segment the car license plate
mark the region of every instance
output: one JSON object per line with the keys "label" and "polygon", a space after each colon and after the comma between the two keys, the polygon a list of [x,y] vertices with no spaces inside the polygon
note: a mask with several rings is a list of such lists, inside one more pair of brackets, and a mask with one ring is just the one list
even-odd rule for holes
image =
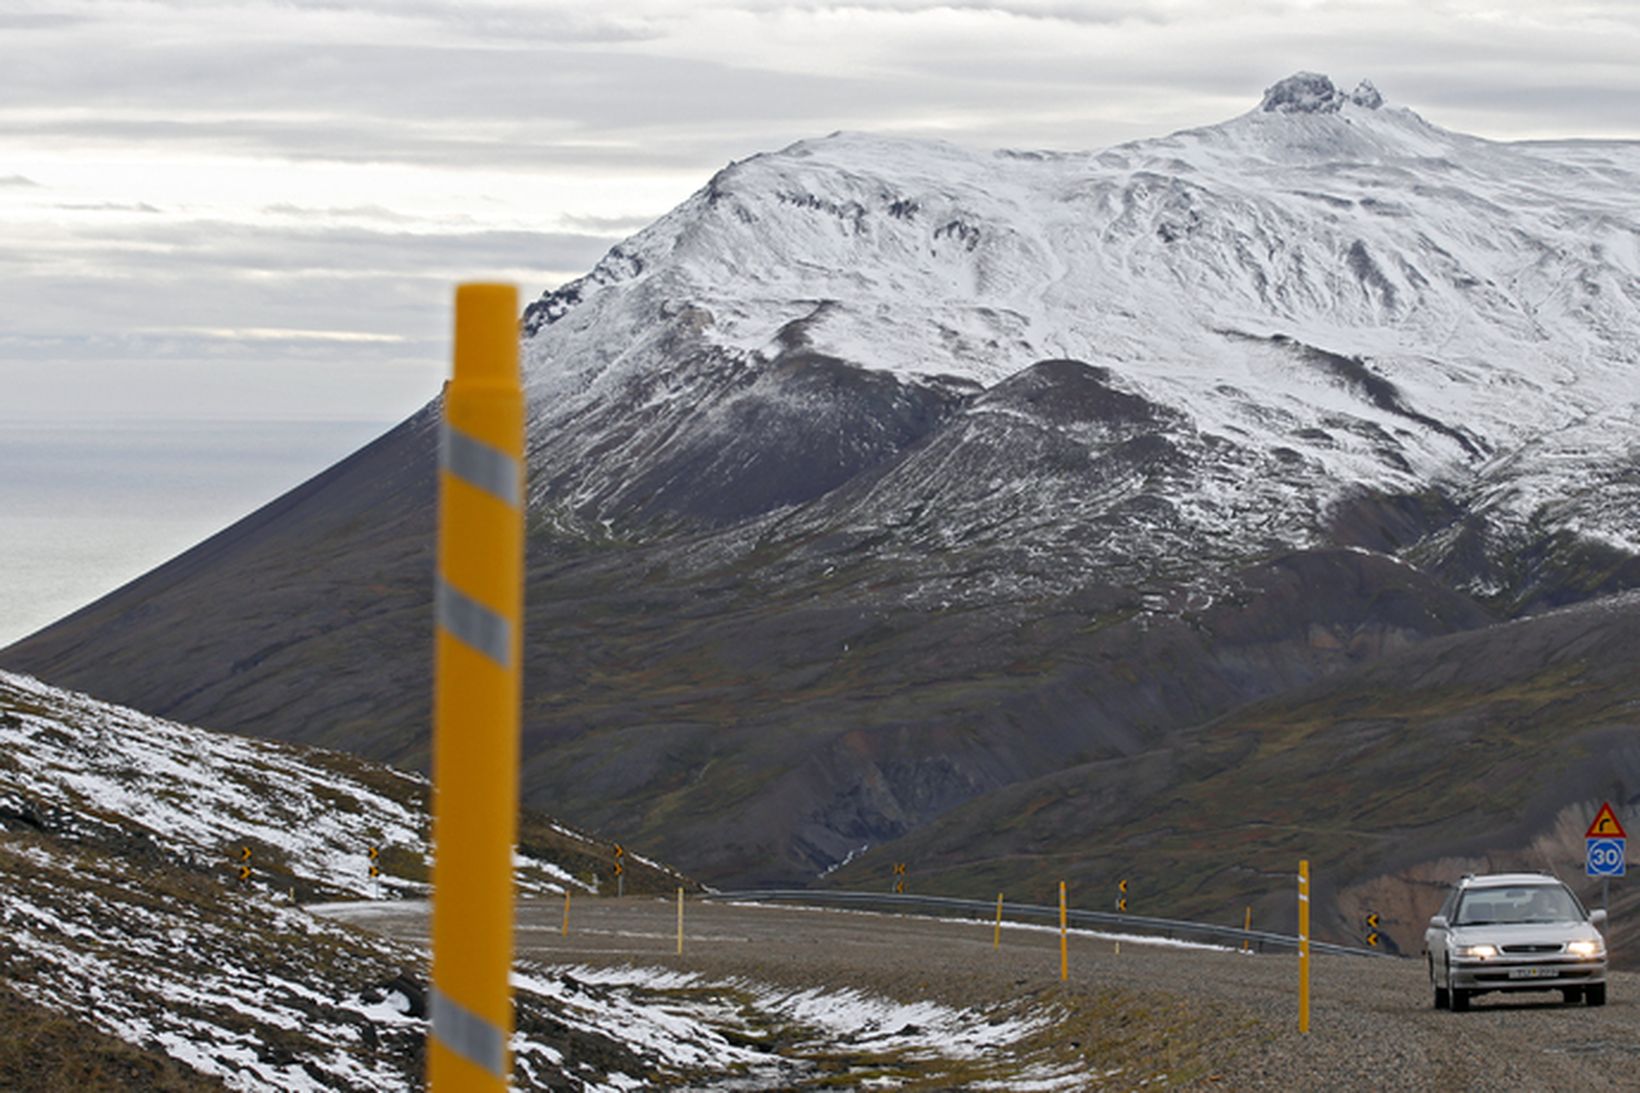
{"label": "car license plate", "polygon": [[1512,979],[1523,979],[1554,978],[1558,973],[1558,969],[1551,967],[1525,967],[1511,969],[1508,976]]}

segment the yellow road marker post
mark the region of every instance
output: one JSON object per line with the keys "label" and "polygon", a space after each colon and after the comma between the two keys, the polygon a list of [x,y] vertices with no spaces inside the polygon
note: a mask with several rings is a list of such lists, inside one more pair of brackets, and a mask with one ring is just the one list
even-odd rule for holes
{"label": "yellow road marker post", "polygon": [[684,889],[680,886],[677,890],[677,954],[682,956],[684,945]]}
{"label": "yellow road marker post", "polygon": [[436,1092],[506,1089],[511,1073],[508,1045],[514,1027],[509,979],[513,953],[513,858],[517,826],[523,583],[523,460],[524,408],[519,371],[518,295],[511,284],[462,284],[456,289],[453,376],[445,391],[441,439],[434,701],[434,889],[432,919],[433,958],[428,1051],[428,1086]]}
{"label": "yellow road marker post", "polygon": [[1061,972],[1060,977],[1062,981],[1068,980],[1068,962],[1067,901],[1066,882],[1061,881],[1059,885],[1060,937]]}
{"label": "yellow road marker post", "polygon": [[561,936],[567,937],[571,905],[571,892],[566,888]]}
{"label": "yellow road marker post", "polygon": [[1308,1034],[1310,1023],[1310,887],[1309,864],[1307,858],[1299,863],[1298,894],[1299,983],[1299,1032]]}
{"label": "yellow road marker post", "polygon": [[[1244,931],[1250,931],[1251,917],[1251,910],[1250,905],[1246,905],[1244,913]],[[1241,946],[1243,953],[1250,952],[1250,939],[1244,937]]]}
{"label": "yellow road marker post", "polygon": [[1003,893],[999,892],[997,898],[993,945],[994,950],[1000,948],[1000,933],[1002,921],[1003,909]]}

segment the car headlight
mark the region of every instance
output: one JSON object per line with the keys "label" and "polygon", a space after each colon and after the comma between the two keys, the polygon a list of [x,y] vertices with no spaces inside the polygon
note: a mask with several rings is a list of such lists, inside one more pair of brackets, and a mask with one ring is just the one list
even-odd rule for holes
{"label": "car headlight", "polygon": [[1484,944],[1461,945],[1456,948],[1456,955],[1461,958],[1478,959],[1484,960],[1493,958],[1498,954],[1495,945]]}
{"label": "car headlight", "polygon": [[1579,940],[1568,943],[1566,949],[1569,954],[1580,957],[1592,957],[1603,954],[1603,947],[1600,942],[1591,940]]}

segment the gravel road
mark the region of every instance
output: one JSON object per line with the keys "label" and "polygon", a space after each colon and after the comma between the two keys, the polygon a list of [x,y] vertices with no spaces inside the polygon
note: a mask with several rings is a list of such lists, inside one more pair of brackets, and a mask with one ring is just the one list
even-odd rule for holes
{"label": "gravel road", "polygon": [[[1125,1088],[1145,1082],[1176,1088],[1346,1090],[1634,1089],[1640,1086],[1640,974],[1615,973],[1606,1007],[1563,1006],[1557,992],[1482,996],[1464,1015],[1433,1010],[1423,966],[1416,960],[1317,956],[1313,963],[1312,1032],[1296,1032],[1297,957],[1162,947],[1073,933],[1069,945],[1069,981],[1060,983],[1058,931],[1005,925],[1000,949],[993,949],[991,923],[966,923],[857,912],[691,902],[686,907],[685,953],[676,955],[676,905],[667,899],[575,900],[568,937],[561,935],[562,903],[526,903],[519,908],[519,957],[555,964],[657,966],[697,972],[714,981],[745,979],[781,986],[861,989],[907,1002],[925,999],[997,1013],[1053,1012],[1053,1031],[1021,1049],[1022,1062],[1073,1059],[1086,1068],[1089,1088]],[[375,928],[411,940],[425,940],[425,909],[410,905],[357,918]]]}

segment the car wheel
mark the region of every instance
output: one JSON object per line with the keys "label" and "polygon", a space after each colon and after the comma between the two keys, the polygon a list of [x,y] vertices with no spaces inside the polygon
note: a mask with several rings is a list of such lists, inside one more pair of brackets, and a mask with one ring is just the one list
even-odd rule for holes
{"label": "car wheel", "polygon": [[1455,1012],[1464,1012],[1470,1008],[1470,991],[1457,988],[1450,988],[1450,1007]]}
{"label": "car wheel", "polygon": [[1562,988],[1563,1001],[1568,1004],[1577,1004],[1583,1001],[1584,993],[1584,988],[1578,987]]}
{"label": "car wheel", "polygon": [[1449,1008],[1450,1003],[1448,990],[1436,981],[1432,956],[1428,961],[1428,967],[1430,979],[1433,989],[1433,1005],[1436,1010],[1443,1010]]}
{"label": "car wheel", "polygon": [[1584,999],[1589,1006],[1603,1006],[1606,1001],[1606,985],[1602,983],[1584,988]]}

